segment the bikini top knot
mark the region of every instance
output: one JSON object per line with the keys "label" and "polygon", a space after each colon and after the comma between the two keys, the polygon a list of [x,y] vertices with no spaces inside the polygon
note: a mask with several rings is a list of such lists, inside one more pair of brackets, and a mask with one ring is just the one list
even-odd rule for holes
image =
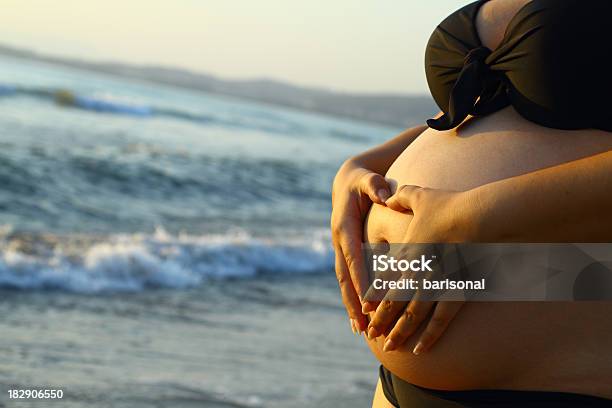
{"label": "bikini top knot", "polygon": [[464,59],[464,66],[473,63],[478,63],[482,64],[486,66],[486,58],[493,52],[487,47],[483,46],[479,46],[470,50],[467,54]]}
{"label": "bikini top knot", "polygon": [[465,57],[463,66],[453,86],[449,96],[448,109],[443,116],[437,119],[431,119],[427,121],[428,126],[437,130],[448,130],[457,127],[468,115],[480,113],[483,109],[482,105],[477,107],[477,102],[483,94],[491,81],[487,78],[491,72],[486,62],[487,57],[493,52],[485,46],[480,46],[469,50]]}

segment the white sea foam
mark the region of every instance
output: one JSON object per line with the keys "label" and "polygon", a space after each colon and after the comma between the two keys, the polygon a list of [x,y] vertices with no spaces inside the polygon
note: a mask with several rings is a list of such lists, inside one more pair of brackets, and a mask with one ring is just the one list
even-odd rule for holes
{"label": "white sea foam", "polygon": [[235,232],[222,235],[172,235],[159,228],[154,234],[119,234],[102,237],[34,235],[15,234],[7,230],[0,232],[0,287],[28,290],[37,289],[52,289],[88,293],[123,291],[140,291],[149,288],[188,288],[200,285],[210,279],[218,279],[252,277],[262,273],[302,274],[330,270],[333,265],[333,257],[327,231],[320,231],[310,235],[279,240],[254,238],[243,232]]}

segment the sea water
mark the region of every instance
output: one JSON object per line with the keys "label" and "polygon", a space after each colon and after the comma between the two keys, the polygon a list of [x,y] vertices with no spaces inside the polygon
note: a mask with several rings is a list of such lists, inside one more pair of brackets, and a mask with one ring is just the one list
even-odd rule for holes
{"label": "sea water", "polygon": [[344,159],[392,136],[398,129],[305,113],[277,107],[40,62],[0,56],[0,361],[0,401],[9,406],[42,406],[40,401],[8,401],[8,388],[62,388],[64,396],[58,407],[341,407],[368,406],[377,376],[376,363],[361,340],[352,335],[335,282],[329,233],[330,189],[335,172]]}

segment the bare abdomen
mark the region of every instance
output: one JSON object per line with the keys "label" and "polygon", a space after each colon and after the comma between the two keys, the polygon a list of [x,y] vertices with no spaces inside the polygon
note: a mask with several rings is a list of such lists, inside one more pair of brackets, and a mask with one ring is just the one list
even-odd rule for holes
{"label": "bare abdomen", "polygon": [[[592,394],[612,398],[612,348],[612,303],[474,303],[466,304],[439,342],[428,352],[415,357],[410,353],[417,336],[398,352],[382,353],[383,338],[370,342],[371,349],[384,365],[401,378],[423,387],[443,389],[478,389],[489,388],[553,390]],[[612,149],[612,134],[599,131],[561,131],[539,127],[520,118],[511,107],[473,122],[457,131],[442,132],[427,130],[405,150],[388,171],[387,176],[399,185],[408,184],[452,190],[466,190],[480,185],[569,161]],[[366,223],[365,235],[369,242],[401,242],[412,216],[408,214],[395,212],[376,204],[371,210]]]}

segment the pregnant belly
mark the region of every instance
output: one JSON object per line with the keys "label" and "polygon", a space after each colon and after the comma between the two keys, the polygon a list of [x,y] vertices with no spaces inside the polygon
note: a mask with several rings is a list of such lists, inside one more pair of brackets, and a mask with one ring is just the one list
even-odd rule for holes
{"label": "pregnant belly", "polygon": [[[583,393],[612,398],[612,348],[612,303],[581,302],[567,303],[504,302],[500,303],[467,303],[434,348],[418,356],[411,353],[418,334],[396,352],[382,353],[383,337],[368,342],[371,350],[386,367],[404,380],[428,388],[457,390],[490,388],[552,390]],[[497,113],[470,123],[458,130],[443,132],[427,130],[404,151],[388,171],[387,176],[396,185],[409,184],[453,190],[466,190],[480,185],[569,161],[612,149],[612,134],[598,131],[561,131],[540,127],[524,120],[510,107]],[[401,242],[412,217],[408,214],[395,212],[376,204],[371,210],[366,221],[365,235],[368,242]]]}

